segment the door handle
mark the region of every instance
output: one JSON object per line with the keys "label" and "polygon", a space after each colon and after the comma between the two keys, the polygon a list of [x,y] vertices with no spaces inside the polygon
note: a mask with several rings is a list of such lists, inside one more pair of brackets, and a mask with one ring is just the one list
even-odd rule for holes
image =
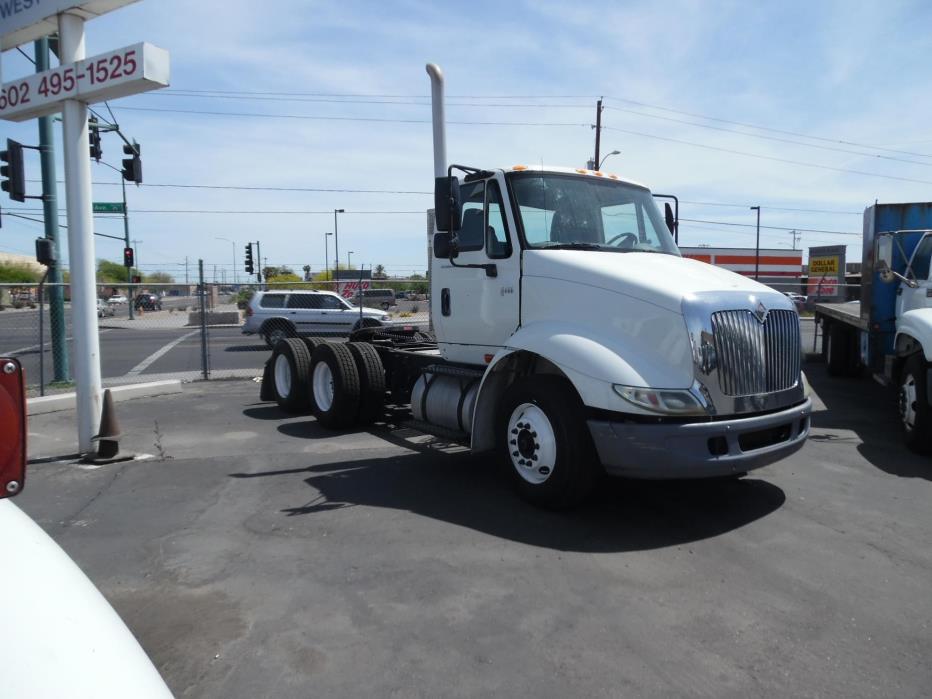
{"label": "door handle", "polygon": [[443,316],[451,316],[451,301],[450,296],[451,296],[449,288],[442,288],[441,293],[441,312]]}

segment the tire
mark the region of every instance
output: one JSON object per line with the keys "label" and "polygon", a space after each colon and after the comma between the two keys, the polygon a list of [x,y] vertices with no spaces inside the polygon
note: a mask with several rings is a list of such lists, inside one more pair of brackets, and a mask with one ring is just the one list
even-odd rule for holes
{"label": "tire", "polygon": [[293,337],[296,335],[294,326],[289,321],[282,319],[276,319],[265,322],[260,331],[264,338],[267,345],[271,348],[275,348],[279,340]]}
{"label": "tire", "polygon": [[549,509],[564,509],[580,503],[592,490],[600,470],[595,450],[583,418],[584,406],[572,386],[559,377],[538,375],[519,379],[506,390],[497,420],[498,450],[519,494],[533,504]]}
{"label": "tire", "polygon": [[360,378],[352,352],[344,343],[323,343],[315,349],[312,358],[311,389],[311,402],[313,414],[322,425],[331,429],[343,429],[351,426],[356,422],[359,411],[360,399]]}
{"label": "tire", "polygon": [[302,340],[294,338],[284,338],[275,345],[270,361],[274,399],[283,411],[296,414],[310,412],[309,384],[311,356]]}
{"label": "tire", "polygon": [[921,352],[917,352],[908,358],[900,375],[898,397],[899,412],[904,431],[904,439],[908,448],[920,454],[932,454],[932,409],[928,404],[927,375],[929,367]]}
{"label": "tire", "polygon": [[352,329],[353,332],[363,329],[368,328],[382,327],[382,323],[374,318],[364,317],[358,320],[357,320]]}
{"label": "tire", "polygon": [[830,376],[840,377],[851,376],[857,372],[857,356],[854,345],[854,334],[850,329],[839,323],[831,323],[825,333],[825,359],[827,367],[827,371]]}
{"label": "tire", "polygon": [[307,347],[310,354],[312,355],[317,346],[326,342],[327,342],[327,339],[323,337],[315,336],[313,337],[303,337],[302,339]]}
{"label": "tire", "polygon": [[384,413],[386,386],[386,380],[385,371],[379,354],[371,344],[362,342],[351,342],[346,345],[352,353],[360,379],[360,401],[357,422],[362,425],[369,425],[381,418]]}

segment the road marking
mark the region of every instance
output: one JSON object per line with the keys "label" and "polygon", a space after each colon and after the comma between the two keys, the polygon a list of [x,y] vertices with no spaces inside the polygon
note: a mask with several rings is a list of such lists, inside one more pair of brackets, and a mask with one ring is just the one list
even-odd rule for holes
{"label": "road marking", "polygon": [[175,339],[162,347],[158,350],[147,357],[125,374],[125,376],[135,376],[140,374],[153,363],[170,351],[181,342],[194,335],[199,333],[201,330],[194,330]]}
{"label": "road marking", "polygon": [[[7,356],[14,356],[18,354],[39,349],[40,345],[36,344],[30,346],[16,349],[4,354]],[[52,347],[52,342],[49,340],[45,343],[46,351],[51,351]],[[104,334],[110,331],[108,329],[99,330],[99,334]],[[73,337],[66,337],[64,341],[69,342],[73,340]]]}

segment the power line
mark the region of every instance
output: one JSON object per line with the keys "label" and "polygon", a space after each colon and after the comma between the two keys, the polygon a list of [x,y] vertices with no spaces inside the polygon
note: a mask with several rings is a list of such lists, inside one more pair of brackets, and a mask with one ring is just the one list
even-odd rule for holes
{"label": "power line", "polygon": [[[427,191],[367,189],[333,188],[291,187],[256,186],[224,185],[190,184],[158,183],[142,183],[140,187],[163,188],[206,189],[248,191],[312,192],[331,193],[343,193],[408,194],[425,195],[434,193]],[[121,182],[93,182],[93,186],[121,186]],[[32,179],[27,181],[32,183],[41,182],[41,180]],[[64,180],[58,180],[56,184],[64,184]]]}
{"label": "power line", "polygon": [[[786,211],[795,212],[846,215],[852,215],[863,216],[862,212],[803,208],[783,207],[765,205],[761,205],[762,210]],[[697,205],[723,207],[733,207],[746,209],[748,204],[713,202],[696,201],[680,199],[681,203]]]}
{"label": "power line", "polygon": [[[783,231],[795,230],[805,232],[862,237],[860,233],[827,230],[821,229],[811,229],[794,226],[789,226],[785,227],[760,225],[760,229],[765,229]],[[730,226],[755,228],[757,224],[716,221],[700,219],[681,218],[678,220],[682,221],[711,224]]]}
{"label": "power line", "polygon": [[[608,107],[615,111],[697,127],[766,140],[785,143],[823,150],[857,155],[870,158],[876,158],[928,167],[932,167],[932,162],[925,162],[888,155],[870,153],[832,146],[820,145],[812,143],[806,143],[796,140],[746,132],[707,124],[703,124],[685,120],[616,107]],[[869,146],[862,146],[866,148],[873,148]]]}
{"label": "power line", "polygon": [[932,155],[927,154],[881,147],[840,139],[809,135],[804,133],[779,129],[743,122],[724,119],[665,107],[618,97],[606,97],[608,99],[658,110],[697,118],[766,131],[807,138],[809,139],[858,147],[920,157],[932,157]]}
{"label": "power line", "polygon": [[[374,117],[358,117],[256,113],[219,111],[175,109],[140,107],[120,106],[113,109],[147,112],[190,114],[214,116],[258,118],[272,118],[302,120],[392,123],[425,124],[433,123],[428,119],[398,119]],[[569,127],[581,127],[590,128],[588,123],[572,122],[531,122],[525,121],[519,122],[483,121],[447,121],[447,125],[524,126]]]}
{"label": "power line", "polygon": [[814,168],[849,174],[854,174],[913,183],[932,184],[932,180],[928,181],[891,175],[848,169],[782,158],[704,144],[624,129],[616,127],[602,126],[606,130],[610,130],[637,136],[722,152],[789,164]]}
{"label": "power line", "polygon": [[[328,97],[279,96],[236,93],[219,94],[190,91],[162,91],[138,94],[137,97],[143,97],[220,99],[325,104],[366,104],[412,106],[431,107],[430,97],[414,97],[406,99],[341,99]],[[547,108],[559,108],[590,109],[589,104],[506,102],[467,102],[447,101],[445,106],[452,107],[530,108],[534,107]]]}

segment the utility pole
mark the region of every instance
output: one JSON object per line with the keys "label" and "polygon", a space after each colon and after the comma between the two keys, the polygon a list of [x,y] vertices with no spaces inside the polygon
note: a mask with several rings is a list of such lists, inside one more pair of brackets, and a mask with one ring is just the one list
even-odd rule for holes
{"label": "utility pole", "polygon": [[760,206],[752,206],[749,210],[755,210],[757,215],[756,234],[755,259],[755,280],[759,280],[759,270],[760,248]]}
{"label": "utility pole", "polygon": [[797,249],[797,245],[802,235],[795,230],[791,230],[790,234],[793,238],[792,248],[794,251]]}
{"label": "utility pole", "polygon": [[189,266],[188,256],[186,256],[185,259],[185,285],[188,286],[189,284]]}
{"label": "utility pole", "polygon": [[[45,230],[45,237],[52,240],[55,262],[48,267],[48,280],[51,285],[49,293],[49,310],[54,369],[54,382],[69,382],[71,378],[69,355],[69,350],[66,339],[66,325],[64,313],[64,296],[62,282],[60,244],[53,128],[53,116],[42,116],[38,121],[42,184],[42,194]],[[40,73],[49,69],[49,44],[47,36],[34,42],[36,72]]]}
{"label": "utility pole", "polygon": [[601,117],[603,109],[602,103],[604,102],[601,96],[597,102],[597,110],[595,130],[596,130],[595,139],[595,148],[594,159],[595,167],[598,168],[600,164],[600,147],[601,123]]}
{"label": "utility pole", "polygon": [[325,235],[325,281],[329,281],[329,262],[328,237],[334,234],[331,232],[325,232],[324,237]]}

